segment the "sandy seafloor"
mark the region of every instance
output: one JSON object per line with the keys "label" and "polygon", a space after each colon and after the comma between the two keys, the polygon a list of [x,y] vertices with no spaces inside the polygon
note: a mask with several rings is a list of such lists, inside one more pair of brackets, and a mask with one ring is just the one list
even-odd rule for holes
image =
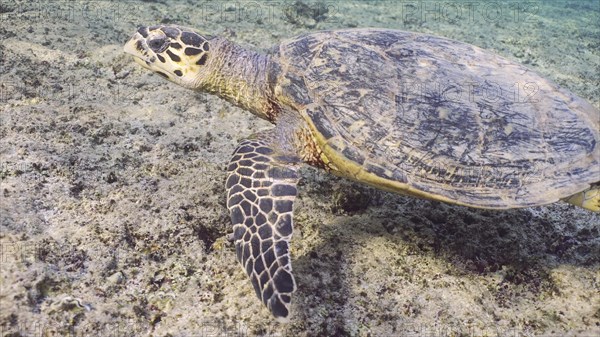
{"label": "sandy seafloor", "polygon": [[600,8],[597,1],[497,2],[398,2],[368,1],[332,2],[216,2],[159,0],[126,2],[89,1],[1,1],[0,6],[0,142],[1,254],[0,336],[524,336],[597,336],[600,332],[600,216],[565,204],[508,211],[476,210],[381,192],[306,167],[295,212],[295,229],[292,251],[298,290],[293,300],[294,317],[289,324],[277,324],[255,297],[252,286],[236,261],[233,245],[225,239],[231,228],[225,204],[225,166],[238,140],[271,125],[219,99],[180,88],[139,67],[122,52],[122,45],[140,24],[175,23],[230,37],[234,41],[264,50],[286,38],[313,30],[354,27],[383,27],[431,33],[475,44],[526,65],[600,107]]}

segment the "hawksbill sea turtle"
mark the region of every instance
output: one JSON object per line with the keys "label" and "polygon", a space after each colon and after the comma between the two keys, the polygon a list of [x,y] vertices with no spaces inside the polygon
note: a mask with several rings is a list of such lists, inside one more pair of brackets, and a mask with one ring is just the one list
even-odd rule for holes
{"label": "hawksbill sea turtle", "polygon": [[289,254],[294,200],[297,194],[298,168],[304,163],[383,190],[475,208],[506,209],[544,205],[562,200],[595,212],[600,212],[600,112],[584,100],[519,64],[472,45],[436,36],[386,29],[348,29],[316,32],[289,39],[265,54],[244,48],[224,38],[199,33],[192,29],[169,25],[157,25],[138,29],[123,48],[142,66],[181,86],[214,94],[274,124],[272,129],[254,134],[240,142],[228,165],[227,204],[233,224],[233,236],[238,260],[251,280],[257,295],[277,319],[285,320],[289,317],[292,293],[296,290]]}

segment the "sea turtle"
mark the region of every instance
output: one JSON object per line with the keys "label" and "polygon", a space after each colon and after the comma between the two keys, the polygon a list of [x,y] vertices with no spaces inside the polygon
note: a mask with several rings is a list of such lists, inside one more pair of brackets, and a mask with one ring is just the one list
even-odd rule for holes
{"label": "sea turtle", "polygon": [[563,200],[595,212],[600,211],[600,154],[599,111],[580,98],[519,64],[472,45],[436,36],[386,29],[348,29],[316,32],[289,39],[265,54],[244,48],[224,38],[201,34],[192,29],[169,25],[140,27],[124,47],[137,63],[179,85],[217,95],[275,124],[273,128],[241,140],[228,165],[227,204],[233,224],[233,237],[238,259],[251,280],[257,295],[276,318],[285,319],[289,314],[291,296],[296,287],[290,262],[289,243],[292,236],[292,217],[297,188],[299,165],[306,163],[338,175],[388,191],[477,208],[505,209],[543,205]]}

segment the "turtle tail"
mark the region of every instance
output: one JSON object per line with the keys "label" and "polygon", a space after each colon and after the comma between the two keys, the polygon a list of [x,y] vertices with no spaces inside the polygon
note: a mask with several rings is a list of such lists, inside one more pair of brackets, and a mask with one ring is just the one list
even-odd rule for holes
{"label": "turtle tail", "polygon": [[563,199],[565,201],[576,206],[595,212],[600,213],[600,182],[597,182],[587,189],[571,196]]}

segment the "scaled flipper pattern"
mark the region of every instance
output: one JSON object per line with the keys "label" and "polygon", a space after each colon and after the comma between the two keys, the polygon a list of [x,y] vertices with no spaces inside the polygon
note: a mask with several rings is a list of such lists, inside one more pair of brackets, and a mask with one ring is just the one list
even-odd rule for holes
{"label": "scaled flipper pattern", "polygon": [[228,167],[227,190],[227,204],[233,225],[233,234],[238,260],[251,280],[257,295],[277,319],[284,320],[288,317],[292,293],[296,290],[290,259],[289,246],[293,228],[292,219],[293,203],[297,193],[298,175],[294,166],[276,162],[277,153],[268,141],[259,139],[248,139],[241,142],[235,151]]}

